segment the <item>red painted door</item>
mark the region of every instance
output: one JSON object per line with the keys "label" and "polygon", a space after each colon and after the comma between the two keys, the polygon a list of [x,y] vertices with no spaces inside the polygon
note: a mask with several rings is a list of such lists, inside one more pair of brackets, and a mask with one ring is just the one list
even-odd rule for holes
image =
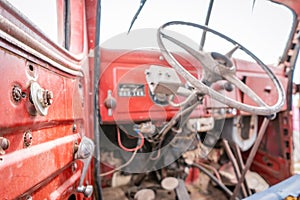
{"label": "red painted door", "polygon": [[[85,14],[85,2],[80,0],[76,1],[68,1],[58,0],[56,4],[57,8],[58,43],[54,42],[47,37],[22,14],[6,1],[0,1],[0,72],[1,76],[0,84],[0,199],[14,199],[18,198],[35,199],[75,199],[90,195],[87,187],[78,185],[82,174],[83,164],[80,159],[89,162],[85,158],[80,156],[77,152],[84,138],[92,152],[93,143],[86,137],[90,137],[89,123],[85,119],[89,119],[87,98],[88,90],[87,82],[88,62],[87,55],[84,18]],[[86,177],[90,178],[89,172]],[[55,16],[46,16],[50,18]]]}

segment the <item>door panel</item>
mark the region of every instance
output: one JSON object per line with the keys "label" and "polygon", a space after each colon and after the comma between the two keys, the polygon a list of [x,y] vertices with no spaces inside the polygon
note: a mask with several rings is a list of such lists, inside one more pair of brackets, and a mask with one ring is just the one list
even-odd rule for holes
{"label": "door panel", "polygon": [[[0,196],[4,199],[13,199],[23,197],[31,197],[35,199],[66,199],[73,195],[82,196],[76,192],[83,165],[74,156],[83,135],[87,135],[86,108],[88,104],[84,102],[86,91],[83,70],[88,67],[87,63],[84,59],[84,52],[74,55],[59,47],[40,32],[19,13],[6,2],[0,1],[1,16],[0,35],[0,72],[1,76],[0,83],[0,171]],[[83,1],[78,1],[81,13],[76,14],[83,24],[84,8]]]}

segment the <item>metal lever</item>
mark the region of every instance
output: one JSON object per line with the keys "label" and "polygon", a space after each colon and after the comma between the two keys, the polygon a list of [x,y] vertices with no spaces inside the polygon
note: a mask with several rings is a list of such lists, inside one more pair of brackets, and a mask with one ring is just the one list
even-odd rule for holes
{"label": "metal lever", "polygon": [[79,146],[78,150],[75,155],[75,159],[79,159],[83,162],[83,166],[81,175],[79,185],[77,188],[77,192],[83,193],[86,198],[87,196],[87,198],[91,196],[93,192],[93,186],[91,185],[84,186],[83,183],[87,173],[89,165],[90,165],[91,159],[93,155],[95,145],[94,144],[92,140],[84,136],[83,137]]}

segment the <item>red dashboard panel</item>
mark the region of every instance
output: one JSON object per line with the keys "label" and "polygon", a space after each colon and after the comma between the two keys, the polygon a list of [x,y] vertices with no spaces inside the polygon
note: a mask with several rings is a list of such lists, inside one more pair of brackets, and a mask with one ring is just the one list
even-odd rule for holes
{"label": "red dashboard panel", "polygon": [[[273,84],[272,80],[265,75],[260,77],[248,76],[246,80],[246,84],[250,86],[253,91],[259,96],[269,105],[273,105],[277,102],[278,96],[277,91],[274,84]],[[244,99],[244,102],[247,104],[252,105],[256,105],[257,107],[257,104],[253,102],[253,101],[250,97],[246,95]],[[287,79],[283,77],[278,77],[286,91],[287,83]],[[283,109],[286,109],[286,103],[285,106],[284,105]]]}
{"label": "red dashboard panel", "polygon": [[[102,50],[101,74],[100,81],[99,99],[100,103],[100,111],[103,123],[112,123],[116,121],[121,121],[128,122],[132,121],[157,120],[166,120],[171,118],[179,109],[169,106],[163,106],[155,104],[151,98],[149,88],[146,81],[145,70],[149,68],[151,65],[155,65],[167,67],[170,67],[162,57],[158,51],[149,51],[145,52],[139,51],[123,52],[119,52],[107,50]],[[190,62],[194,61],[188,61],[179,56],[177,59],[196,76],[200,76],[200,75]],[[115,99],[116,105],[114,109],[109,110],[105,104],[105,101],[109,95],[110,90],[112,92],[111,97]],[[128,92],[128,88],[135,88],[136,92],[132,93]],[[198,109],[198,116],[200,111],[203,109]]]}
{"label": "red dashboard panel", "polygon": [[[278,96],[277,91],[273,82],[267,75],[259,66],[260,65],[241,60],[235,60],[235,64],[238,70],[238,74],[240,78],[245,78],[245,84],[249,87],[265,102],[270,106],[275,104],[277,102]],[[287,90],[288,79],[285,75],[283,68],[270,66],[269,67],[273,72],[279,80],[283,86],[285,92]],[[243,101],[244,103],[250,105],[257,106],[257,105],[249,96],[245,95],[244,94]],[[282,109],[283,110],[284,110],[288,107],[286,101]]]}
{"label": "red dashboard panel", "polygon": [[[126,122],[152,120],[169,120],[179,109],[169,106],[164,106],[158,105],[151,99],[149,88],[147,84],[145,72],[151,65],[156,65],[166,67],[171,67],[163,58],[159,51],[143,50],[121,51],[102,49],[101,54],[101,70],[99,96],[100,111],[102,122],[105,123]],[[235,60],[234,63],[237,68],[237,76],[241,79],[246,76],[246,84],[251,88],[265,101],[270,105],[274,104],[276,99],[276,90],[273,85],[271,80],[267,77],[264,71],[256,64],[249,62]],[[200,80],[202,71],[198,61],[188,55],[181,54],[174,57],[196,77]],[[200,106],[193,114],[193,116],[200,116],[207,115],[207,109],[224,107],[228,107],[206,97],[204,104]],[[231,92],[222,91],[224,96],[252,105],[255,105],[247,95],[243,96],[239,90],[235,89]],[[286,88],[286,78],[282,75],[282,71],[278,68],[271,68],[279,78]],[[108,109],[109,105],[114,108]],[[184,84],[185,82],[182,78]]]}

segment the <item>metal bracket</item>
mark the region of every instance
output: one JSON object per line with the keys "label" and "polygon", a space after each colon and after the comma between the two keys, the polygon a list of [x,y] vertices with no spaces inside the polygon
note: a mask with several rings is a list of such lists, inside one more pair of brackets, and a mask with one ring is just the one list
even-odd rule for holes
{"label": "metal bracket", "polygon": [[[223,138],[233,142],[237,144],[241,149],[243,151],[245,151],[249,149],[254,143],[257,137],[258,123],[258,116],[256,115],[251,115],[247,127],[243,127],[246,125],[243,120],[243,117],[239,116],[233,118],[230,124],[225,124],[225,125],[223,129],[222,136]],[[246,133],[247,137],[244,136]]]}
{"label": "metal bracket", "polygon": [[177,91],[179,87],[183,85],[179,77],[176,72],[173,68],[166,67],[154,65],[151,65],[149,69],[145,70],[146,78],[150,90],[153,95],[158,94],[164,94],[169,95],[176,94]]}

